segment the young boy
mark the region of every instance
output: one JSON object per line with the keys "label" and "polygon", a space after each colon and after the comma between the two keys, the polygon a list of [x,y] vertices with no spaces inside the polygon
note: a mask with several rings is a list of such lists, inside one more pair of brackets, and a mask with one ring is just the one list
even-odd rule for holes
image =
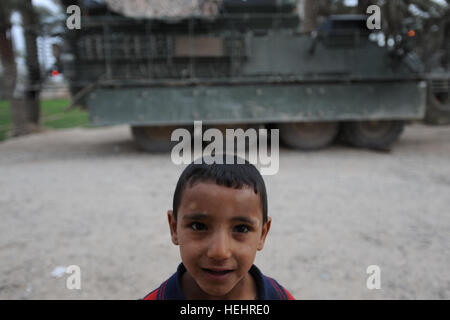
{"label": "young boy", "polygon": [[264,181],[258,170],[251,163],[238,164],[236,156],[231,158],[233,164],[228,164],[224,155],[223,164],[212,163],[203,159],[201,164],[191,163],[182,173],[177,184],[173,200],[173,209],[168,211],[168,219],[172,242],[180,247],[181,262],[176,272],[156,289],[145,296],[143,300],[191,299],[204,300],[208,299],[237,300],[265,300],[294,299],[292,295],[272,278],[267,277],[253,264],[257,251],[262,250],[271,225],[271,219],[267,214],[267,197]]}

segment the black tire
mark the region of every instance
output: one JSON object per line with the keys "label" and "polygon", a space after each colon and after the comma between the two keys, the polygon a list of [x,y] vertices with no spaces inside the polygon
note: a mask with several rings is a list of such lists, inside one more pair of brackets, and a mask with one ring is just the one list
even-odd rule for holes
{"label": "black tire", "polygon": [[[208,130],[209,129],[216,129],[220,131],[224,138],[223,143],[224,149],[226,145],[226,130],[229,129],[236,130],[241,129],[245,132],[249,129],[256,130],[257,133],[260,126],[259,124],[255,124],[244,123],[240,124],[223,124],[205,125],[203,126],[203,130],[204,132]],[[245,143],[246,148],[253,147],[255,147],[255,145],[249,145],[247,140]],[[204,146],[208,145],[211,142],[204,141]],[[257,146],[257,141],[254,141],[256,144]],[[257,139],[258,139],[258,135],[257,134]]]}
{"label": "black tire", "polygon": [[428,84],[427,99],[427,108],[425,117],[425,121],[427,124],[438,125],[445,125],[450,124],[450,92],[434,92],[431,81],[430,80]]}
{"label": "black tire", "polygon": [[274,126],[280,129],[280,140],[285,146],[296,149],[303,150],[317,150],[326,147],[334,141],[339,131],[339,124],[336,122],[312,122],[308,123],[304,122],[296,122],[294,123],[279,123]]}
{"label": "black tire", "polygon": [[356,121],[342,124],[341,129],[341,136],[346,142],[356,147],[380,150],[389,150],[392,144],[398,140],[404,129],[404,121]]}
{"label": "black tire", "polygon": [[[174,130],[181,127],[175,126],[131,126],[132,135],[137,146],[142,150],[148,152],[167,152],[171,151],[174,146],[178,144],[177,140],[173,142],[171,140],[171,135]],[[184,127],[192,133],[193,128],[188,127]]]}

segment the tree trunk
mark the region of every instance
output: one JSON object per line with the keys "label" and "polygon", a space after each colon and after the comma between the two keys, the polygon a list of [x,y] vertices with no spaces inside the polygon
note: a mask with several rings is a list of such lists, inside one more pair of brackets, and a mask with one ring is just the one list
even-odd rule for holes
{"label": "tree trunk", "polygon": [[[12,136],[24,135],[33,132],[39,131],[40,104],[39,99],[40,73],[37,52],[37,35],[33,30],[37,25],[37,16],[32,6],[31,0],[22,0],[17,2],[9,1],[0,1],[0,57],[4,72],[4,76],[2,85],[5,97],[10,103],[13,127],[12,132]],[[26,63],[28,71],[28,86],[24,93],[17,89],[17,69],[13,44],[10,19],[10,15],[13,9],[19,9],[23,21],[25,33],[26,55]]]}
{"label": "tree trunk", "polygon": [[33,131],[33,125],[30,123],[29,118],[27,104],[27,100],[23,98],[12,98],[8,101],[10,102],[11,113],[13,124],[13,130],[11,134],[13,137],[25,135],[29,134]]}
{"label": "tree trunk", "polygon": [[11,25],[9,19],[9,14],[4,6],[0,2],[0,57],[3,68],[2,89],[5,98],[8,99],[12,98],[16,83],[17,75],[16,65],[15,60],[12,41],[11,32]]}
{"label": "tree trunk", "polygon": [[11,3],[2,1],[0,4],[0,60],[3,67],[3,71],[2,87],[4,96],[10,103],[13,125],[12,136],[24,135],[30,132],[28,122],[27,109],[24,107],[23,98],[15,98],[14,95],[16,87],[17,77],[17,70],[13,48],[11,27],[10,19],[11,7]]}
{"label": "tree trunk", "polygon": [[24,28],[24,34],[26,49],[26,62],[28,74],[28,86],[25,95],[26,104],[25,107],[28,111],[28,119],[31,124],[37,127],[39,126],[40,110],[40,102],[39,98],[41,79],[39,62],[38,58],[37,37],[37,32],[39,24],[36,12],[34,10],[31,0],[24,0],[23,4],[20,11],[21,11]]}

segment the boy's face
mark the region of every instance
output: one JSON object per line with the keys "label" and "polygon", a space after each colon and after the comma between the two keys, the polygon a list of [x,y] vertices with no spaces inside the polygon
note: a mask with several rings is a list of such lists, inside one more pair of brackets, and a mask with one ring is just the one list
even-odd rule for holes
{"label": "boy's face", "polygon": [[187,187],[183,192],[176,221],[171,210],[168,215],[172,239],[173,243],[180,246],[180,252],[182,260],[190,276],[205,295],[211,298],[230,297],[237,298],[248,293],[249,287],[248,272],[254,261],[257,250],[261,250],[270,227],[271,218],[264,225],[260,196],[249,187],[238,189],[224,187],[211,182],[198,182],[191,187]]}

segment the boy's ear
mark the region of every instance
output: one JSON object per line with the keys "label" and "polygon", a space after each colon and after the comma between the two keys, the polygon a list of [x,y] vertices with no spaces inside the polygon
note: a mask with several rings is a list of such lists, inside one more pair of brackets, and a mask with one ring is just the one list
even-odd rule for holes
{"label": "boy's ear", "polygon": [[173,244],[178,245],[177,230],[177,222],[173,214],[173,210],[169,210],[167,214],[168,214],[168,220],[171,236],[171,237]]}
{"label": "boy's ear", "polygon": [[269,216],[266,222],[263,226],[261,235],[259,241],[257,249],[259,251],[263,249],[266,237],[270,229],[272,220]]}

